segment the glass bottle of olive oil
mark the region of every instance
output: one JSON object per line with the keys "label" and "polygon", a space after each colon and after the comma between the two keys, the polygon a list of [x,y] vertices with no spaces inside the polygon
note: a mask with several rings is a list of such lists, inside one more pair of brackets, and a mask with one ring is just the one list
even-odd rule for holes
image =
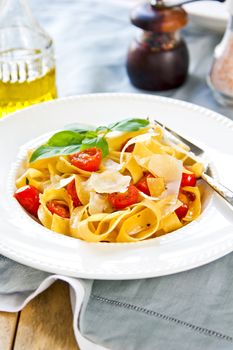
{"label": "glass bottle of olive oil", "polygon": [[57,96],[55,80],[55,64],[52,40],[44,30],[39,25],[34,18],[29,8],[26,0],[0,0],[0,118],[8,114],[33,104],[53,99]]}

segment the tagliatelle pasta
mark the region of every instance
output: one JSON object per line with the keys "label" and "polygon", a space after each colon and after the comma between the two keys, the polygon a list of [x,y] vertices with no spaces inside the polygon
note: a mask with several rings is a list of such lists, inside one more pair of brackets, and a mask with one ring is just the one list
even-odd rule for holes
{"label": "tagliatelle pasta", "polygon": [[150,124],[146,119],[128,119],[105,127],[81,129],[79,127],[69,130],[60,131],[51,137],[48,142],[34,150],[29,150],[27,158],[24,162],[16,180],[16,188],[15,197],[28,213],[34,216],[43,226],[56,232],[89,242],[136,242],[160,236],[176,230],[196,219],[202,212],[201,195],[198,180],[203,170],[203,165],[189,158],[189,149],[184,145],[176,145],[169,140],[160,126]]}

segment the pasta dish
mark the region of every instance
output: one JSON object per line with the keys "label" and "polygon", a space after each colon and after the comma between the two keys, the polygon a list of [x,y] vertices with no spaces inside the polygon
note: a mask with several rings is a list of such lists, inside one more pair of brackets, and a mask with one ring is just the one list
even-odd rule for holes
{"label": "pasta dish", "polygon": [[203,165],[199,162],[190,157],[189,150],[184,144],[178,144],[169,139],[162,127],[145,119],[126,119],[110,125],[96,128],[77,124],[71,125],[51,136],[47,142],[35,149],[29,151],[16,178],[16,190],[14,196],[24,209],[44,226],[53,231],[89,242],[135,242],[157,237],[176,230],[196,219],[201,214],[201,205],[202,189],[198,180],[203,170]]}

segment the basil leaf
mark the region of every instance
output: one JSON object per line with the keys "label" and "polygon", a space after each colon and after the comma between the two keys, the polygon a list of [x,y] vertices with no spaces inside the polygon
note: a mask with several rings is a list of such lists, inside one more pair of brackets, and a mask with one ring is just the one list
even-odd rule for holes
{"label": "basil leaf", "polygon": [[81,143],[85,136],[79,133],[73,131],[65,130],[66,131],[62,131],[55,134],[48,140],[47,144],[50,146],[57,147],[55,146],[61,147],[65,147],[65,146],[81,144]]}
{"label": "basil leaf", "polygon": [[106,140],[103,136],[98,136],[94,138],[86,138],[83,140],[81,150],[83,150],[89,148],[96,147],[101,149],[102,151],[103,158],[106,157],[109,152],[108,144]]}
{"label": "basil leaf", "polygon": [[[133,118],[135,119],[126,119],[116,123],[112,124],[107,127],[100,126],[96,129],[89,125],[77,124],[73,124],[66,126],[66,130],[61,131],[55,134],[48,140],[47,144],[42,145],[34,151],[30,159],[30,163],[40,159],[49,158],[56,156],[72,154],[78,152],[87,148],[96,147],[101,149],[104,158],[109,153],[108,144],[105,138],[105,134],[112,130],[121,131],[136,131],[149,125],[149,121],[145,119]],[[99,132],[103,134],[98,136]]]}
{"label": "basil leaf", "polygon": [[86,137],[84,138],[94,138],[98,136],[98,133],[95,131],[87,131],[84,136]]}
{"label": "basil leaf", "polygon": [[30,159],[30,163],[31,163],[37,160],[46,158],[50,158],[55,156],[72,154],[80,151],[81,147],[81,144],[77,144],[79,145],[72,145],[64,147],[56,147],[47,145],[43,145],[36,149],[32,154]]}
{"label": "basil leaf", "polygon": [[147,119],[143,119],[136,118],[132,119],[126,119],[116,123],[112,124],[111,124],[107,127],[112,130],[121,131],[136,131],[142,128],[144,128],[148,126],[149,125],[149,121]]}
{"label": "basil leaf", "polygon": [[74,124],[70,124],[66,125],[64,129],[80,133],[82,134],[88,132],[86,131],[91,131],[93,130],[94,132],[95,128],[96,127],[89,125],[87,125],[79,123],[72,123]]}

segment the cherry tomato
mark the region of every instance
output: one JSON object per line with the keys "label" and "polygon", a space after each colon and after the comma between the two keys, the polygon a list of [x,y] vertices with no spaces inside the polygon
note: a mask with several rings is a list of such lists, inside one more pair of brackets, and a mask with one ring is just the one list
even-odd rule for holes
{"label": "cherry tomato", "polygon": [[179,220],[182,220],[186,215],[188,211],[189,207],[189,201],[186,195],[182,193],[179,193],[178,199],[183,203],[180,207],[175,210],[176,215],[178,216]]}
{"label": "cherry tomato", "polygon": [[188,205],[184,203],[181,206],[175,210],[176,215],[178,216],[179,220],[182,220],[186,215],[188,211]]}
{"label": "cherry tomato", "polygon": [[130,184],[127,191],[123,193],[113,193],[108,195],[108,199],[111,204],[114,208],[119,210],[127,207],[138,202],[139,198],[139,192],[137,188],[134,185]]}
{"label": "cherry tomato", "polygon": [[187,197],[188,197],[189,201],[194,201],[196,198],[195,194],[191,192],[185,192]]}
{"label": "cherry tomato", "polygon": [[39,193],[38,189],[30,185],[26,185],[18,189],[14,194],[14,196],[26,211],[32,215],[36,217],[37,217],[37,212],[40,204],[39,199]]}
{"label": "cherry tomato", "polygon": [[70,218],[70,215],[68,206],[62,203],[57,200],[52,200],[47,203],[47,207],[52,214],[55,214],[63,218]]}
{"label": "cherry tomato", "polygon": [[[135,145],[136,144],[132,144],[128,146],[125,150],[125,152],[127,152],[132,153],[134,149]],[[126,144],[129,140],[127,140],[122,144],[121,148],[121,152],[122,151]]]}
{"label": "cherry tomato", "polygon": [[70,161],[72,165],[83,170],[93,172],[99,170],[100,165],[102,158],[102,150],[95,147],[92,148],[86,149],[85,150],[74,154],[70,156]]}
{"label": "cherry tomato", "polygon": [[193,174],[184,173],[182,174],[181,187],[190,186],[195,186],[196,184],[196,179],[195,174],[191,173]]}
{"label": "cherry tomato", "polygon": [[73,202],[74,207],[76,207],[82,205],[82,204],[79,199],[77,194],[75,184],[75,180],[72,180],[67,186],[66,188],[68,193],[71,197]]}
{"label": "cherry tomato", "polygon": [[137,182],[136,186],[138,189],[140,191],[150,196],[150,193],[147,181],[148,178],[154,178],[154,177],[151,173],[145,175]]}

